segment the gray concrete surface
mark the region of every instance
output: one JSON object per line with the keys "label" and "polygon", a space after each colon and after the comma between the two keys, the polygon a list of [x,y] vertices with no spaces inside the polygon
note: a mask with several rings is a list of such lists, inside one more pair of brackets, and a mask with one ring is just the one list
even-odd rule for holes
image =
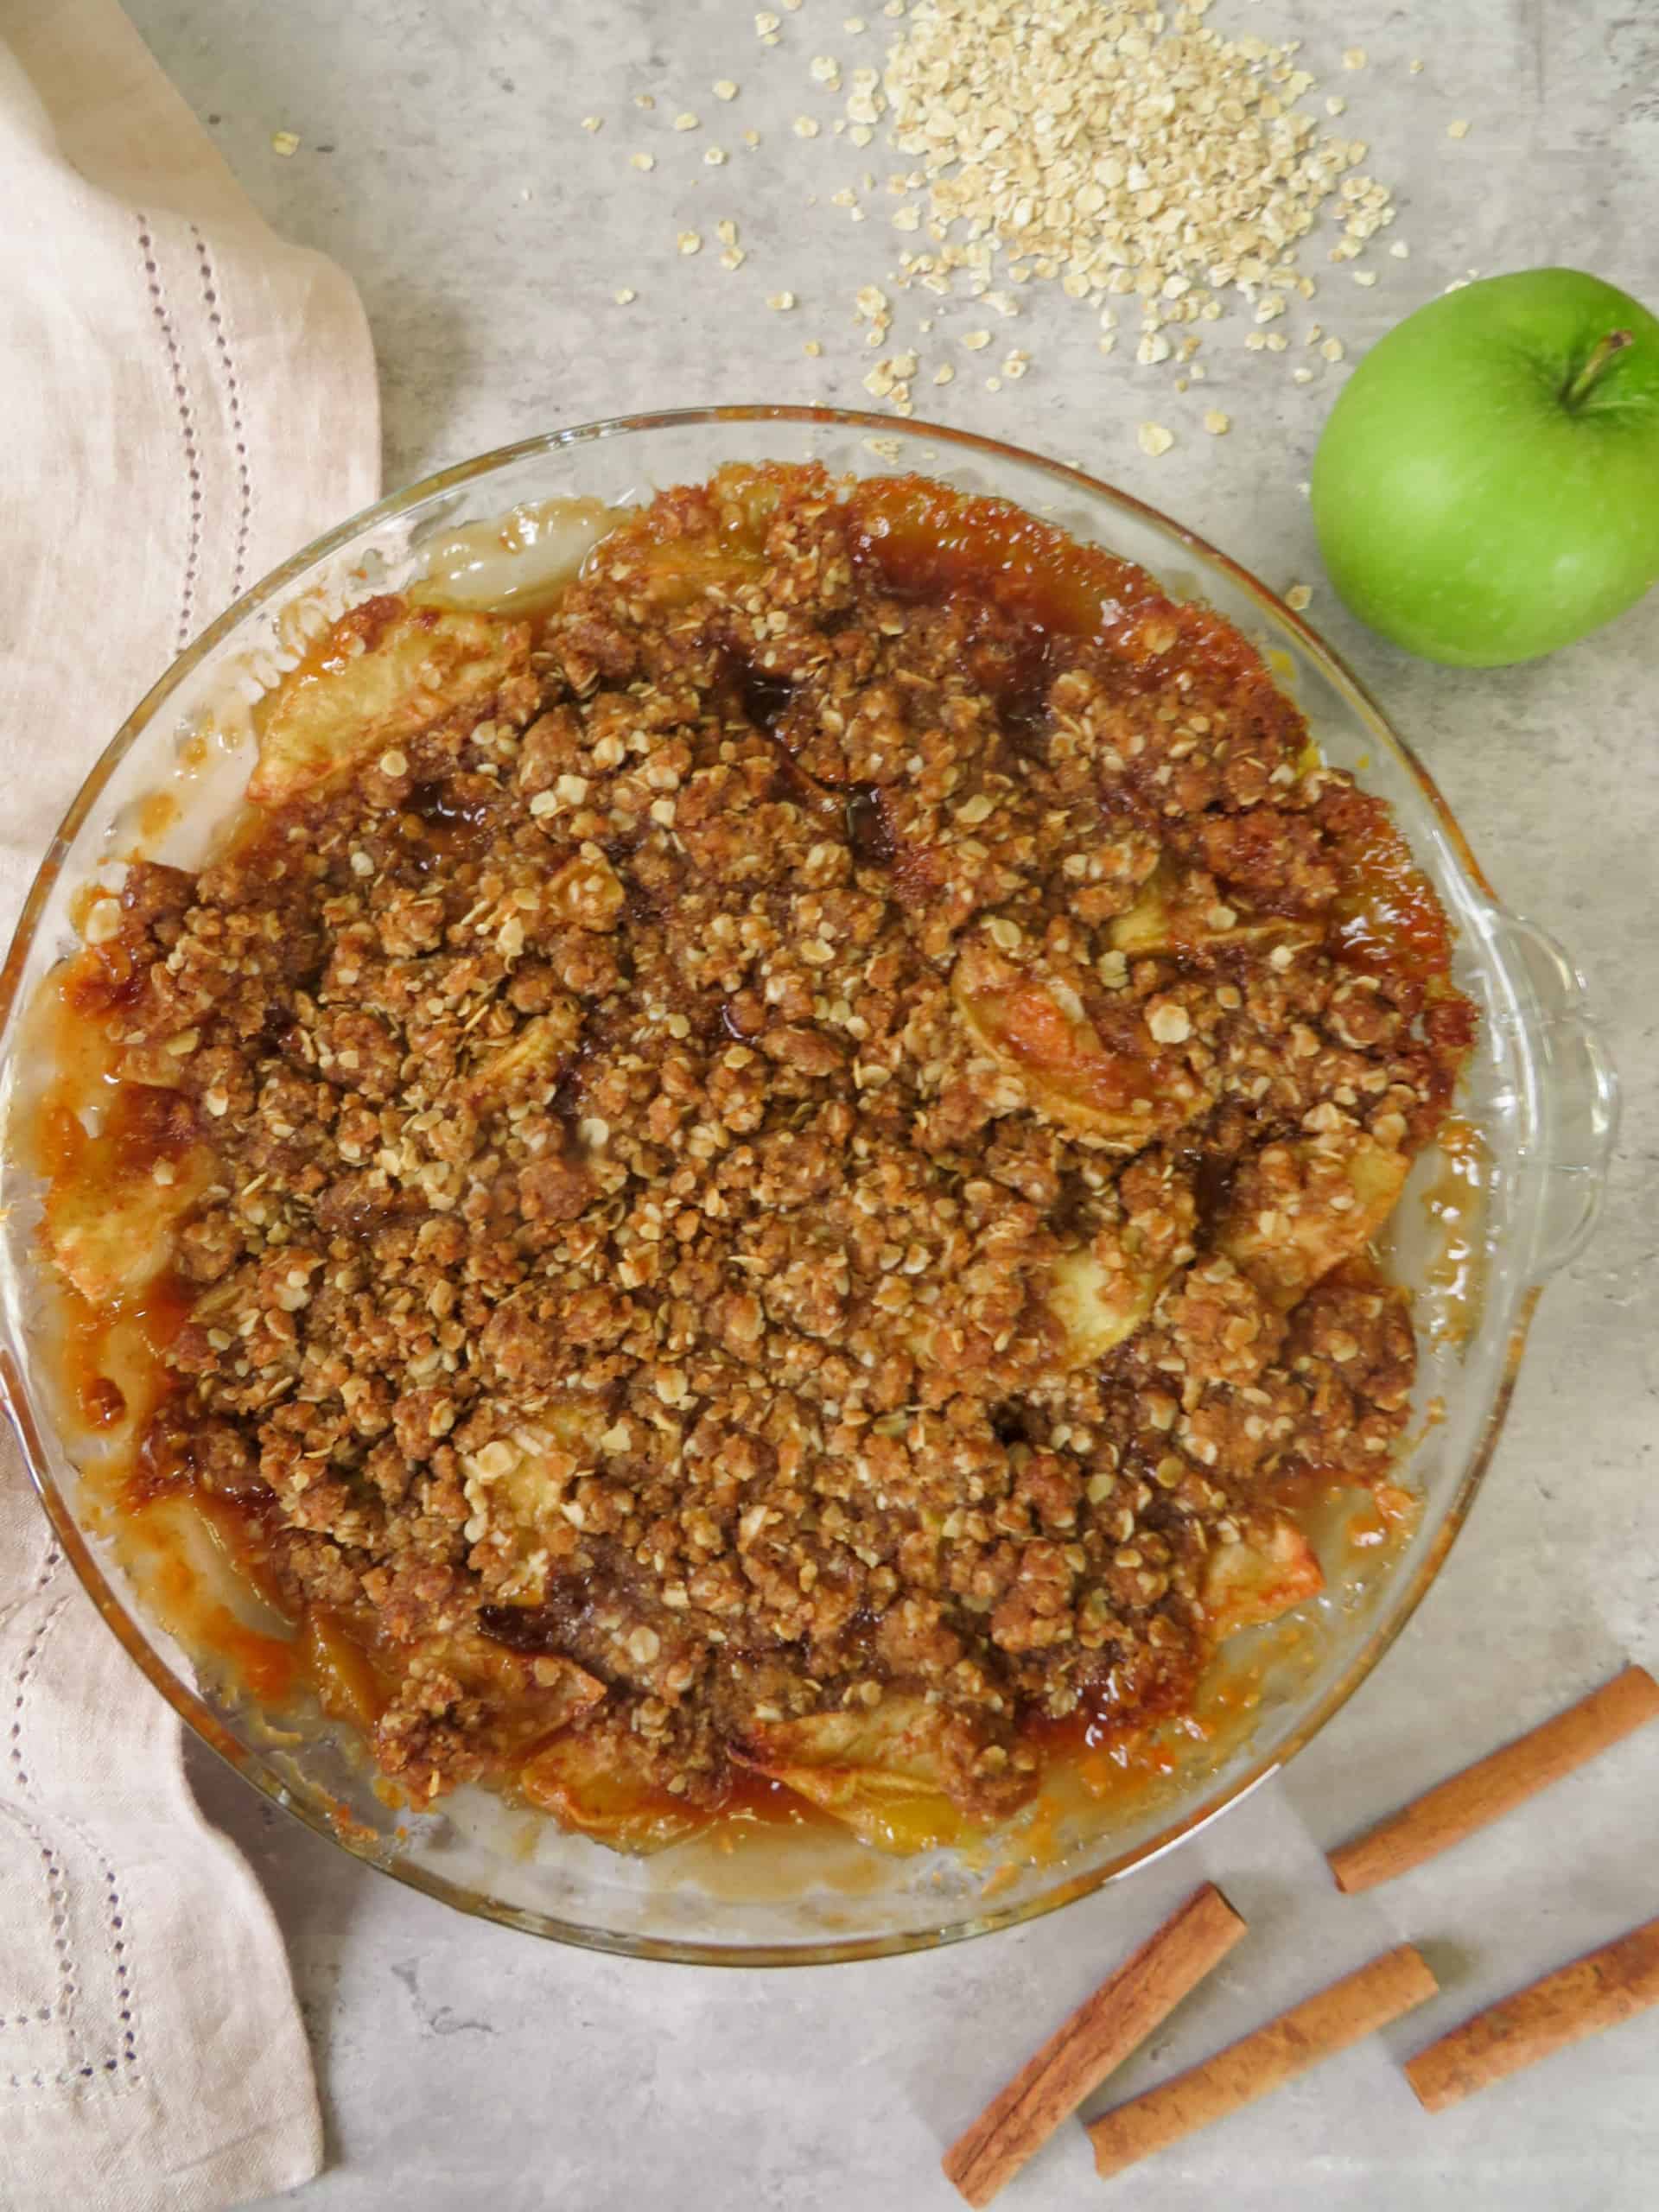
{"label": "gray concrete surface", "polygon": [[[757,2206],[824,2212],[950,2204],[938,2152],[1023,2053],[1205,1870],[1224,1878],[1259,1935],[1124,2077],[1141,2085],[1401,1936],[1428,1943],[1446,1988],[1428,2014],[1115,2186],[1126,2204],[1358,2212],[1634,2212],[1659,2200],[1659,2012],[1436,2121],[1420,2114],[1393,2063],[1426,2032],[1658,1910],[1659,1738],[1630,1743],[1516,1821],[1367,1900],[1334,1897],[1318,1847],[1594,1683],[1625,1653],[1659,1665],[1659,1516],[1654,1450],[1659,1236],[1652,846],[1659,790],[1659,603],[1538,667],[1450,675],[1394,654],[1317,589],[1312,612],[1427,757],[1503,897],[1560,934],[1592,975],[1627,1086],[1624,1139],[1599,1241],[1546,1294],[1498,1461],[1467,1535],[1402,1645],[1291,1774],[1167,1865],[1029,1929],[912,1961],[779,1976],[642,1967],[557,1950],[447,1914],[312,1840],[202,1758],[201,1795],[265,1878],[289,1942],[329,2111],[331,2169],[301,2196],[307,2212]],[[718,398],[861,399],[850,293],[890,267],[896,244],[880,204],[857,226],[829,195],[893,157],[835,139],[808,59],[879,60],[881,0],[807,0],[772,51],[758,44],[748,0],[128,0],[138,24],[273,224],[340,259],[366,300],[385,377],[388,484],[518,435],[620,410]],[[1398,196],[1409,260],[1382,255],[1370,290],[1309,259],[1350,354],[1456,276],[1563,260],[1659,301],[1659,10],[1651,0],[1448,0],[1445,6],[1217,0],[1224,28],[1305,35],[1306,57]],[[1276,584],[1320,580],[1301,487],[1341,367],[1299,389],[1281,360],[1243,352],[1242,319],[1214,327],[1208,384],[1184,396],[1126,349],[1103,361],[1088,315],[1049,289],[1011,331],[1035,358],[1024,382],[987,393],[979,360],[918,410],[1082,461],[1190,522]],[[1007,2196],[1010,2209],[1100,2202],[1081,2133],[1069,2128]],[[735,276],[715,266],[715,221],[738,217],[751,258]],[[1162,461],[1143,460],[1133,429],[1151,416],[1179,436]],[[1201,435],[1204,404],[1233,415],[1230,436]],[[709,245],[682,259],[675,233],[695,225]],[[765,295],[787,286],[800,308],[769,314]],[[799,113],[825,118],[816,141],[792,133]],[[702,115],[700,134],[671,132],[682,107]],[[281,128],[303,140],[289,160],[270,149]],[[709,90],[721,76],[743,87],[728,108]]]}

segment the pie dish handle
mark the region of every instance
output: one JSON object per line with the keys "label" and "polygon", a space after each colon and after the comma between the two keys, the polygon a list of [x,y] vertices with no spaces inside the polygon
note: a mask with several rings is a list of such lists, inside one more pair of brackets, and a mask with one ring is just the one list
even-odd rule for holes
{"label": "pie dish handle", "polygon": [[1494,923],[1520,998],[1522,1032],[1531,1049],[1526,1058],[1522,1170],[1538,1179],[1539,1197],[1528,1275],[1540,1283],[1563,1268],[1586,1247],[1599,1217],[1618,1135],[1620,1086],[1611,1056],[1593,1015],[1586,979],[1557,941],[1537,924],[1517,915],[1500,912]]}

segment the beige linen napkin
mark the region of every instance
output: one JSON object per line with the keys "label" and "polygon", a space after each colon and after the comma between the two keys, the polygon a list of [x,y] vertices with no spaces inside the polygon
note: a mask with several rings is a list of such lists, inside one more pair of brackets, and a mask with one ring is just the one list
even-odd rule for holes
{"label": "beige linen napkin", "polygon": [[[0,942],[4,942],[41,849],[117,723],[182,645],[266,568],[376,494],[379,434],[372,352],[355,292],[334,266],[272,236],[111,0],[0,0]],[[0,2204],[9,2212],[72,2205],[79,2212],[204,2212],[295,2186],[318,2170],[321,2135],[308,2057],[276,1929],[247,1866],[196,1812],[182,1773],[178,1721],[125,1657],[53,1548],[9,1432],[0,1423]]]}

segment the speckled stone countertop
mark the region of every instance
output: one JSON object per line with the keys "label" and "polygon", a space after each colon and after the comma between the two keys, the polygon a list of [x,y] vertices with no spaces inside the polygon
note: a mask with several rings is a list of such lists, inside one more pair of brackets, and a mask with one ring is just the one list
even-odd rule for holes
{"label": "speckled stone countertop", "polygon": [[[1178,395],[1169,370],[1098,355],[1090,313],[1035,285],[1005,334],[1033,354],[1029,375],[987,391],[991,360],[947,341],[969,311],[943,309],[917,386],[918,410],[1079,461],[1173,513],[1278,586],[1313,584],[1311,613],[1427,758],[1505,901],[1559,935],[1590,974],[1625,1084],[1624,1135],[1599,1236],[1545,1294],[1499,1456],[1470,1527],[1417,1618],[1376,1676],[1285,1777],[1166,1862],[1027,1929],[906,1961],[779,1974],[646,1966],[562,1950],[460,1917],[356,1866],[199,1757],[200,1794],[264,1878],[289,1942],[329,2114],[330,2171],[299,2195],[308,2212],[760,2206],[836,2212],[953,2204],[938,2155],[1020,2058],[1205,1873],[1224,1881],[1254,1937],[1121,2077],[1141,2088],[1396,1940],[1421,1941],[1446,1986],[1427,2011],[1113,2187],[1160,2210],[1634,2212],[1659,2200],[1659,2012],[1431,2121],[1396,2068],[1432,2031],[1656,1911],[1659,1730],[1626,1744],[1520,1818],[1363,1899],[1333,1891],[1319,1849],[1637,1658],[1659,1667],[1659,1501],[1655,1460],[1659,1230],[1652,842],[1659,814],[1659,601],[1541,665],[1480,676],[1414,664],[1357,626],[1321,583],[1302,486],[1341,365],[1294,385],[1288,357],[1245,352],[1243,316],[1206,327],[1207,381]],[[273,225],[343,263],[366,301],[385,379],[387,486],[531,431],[632,409],[753,397],[866,404],[852,295],[897,258],[880,191],[861,226],[830,195],[896,157],[836,138],[810,57],[880,64],[882,0],[808,0],[766,49],[747,0],[127,0],[137,24]],[[1659,305],[1659,12],[1642,0],[1452,0],[1444,7],[1216,0],[1224,30],[1306,37],[1304,58],[1397,198],[1408,259],[1373,250],[1370,289],[1309,251],[1319,316],[1356,356],[1399,316],[1459,276],[1559,261],[1591,269]],[[1103,2202],[1081,2131],[1069,2126],[1003,2200],[1058,2212]],[[715,222],[741,222],[745,267],[720,270]],[[1147,418],[1171,428],[1174,448],[1150,461],[1135,438]],[[1205,406],[1232,416],[1226,437],[1203,434]],[[927,371],[950,353],[959,374],[935,391]]]}

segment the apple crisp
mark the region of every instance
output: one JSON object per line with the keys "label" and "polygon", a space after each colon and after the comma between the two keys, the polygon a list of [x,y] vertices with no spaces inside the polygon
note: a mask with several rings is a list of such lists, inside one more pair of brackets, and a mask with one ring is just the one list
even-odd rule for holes
{"label": "apple crisp", "polygon": [[762,1777],[876,1841],[914,1847],[1008,1815],[1036,1791],[1061,1724],[1179,1716],[1218,1642],[1317,1594],[1322,1572],[1292,1505],[1301,1474],[1379,1489],[1392,1475],[1414,1372],[1410,1308],[1367,1252],[1447,1109],[1473,1022],[1450,982],[1447,925],[1379,801],[1317,760],[1300,715],[1236,629],[1016,509],[909,477],[856,482],[783,466],[733,469],[620,518],[573,582],[524,617],[388,595],[357,606],[264,702],[245,817],[199,873],[139,861],[92,906],[60,991],[107,1059],[110,1108],[92,1135],[60,1117],[43,1234],[82,1316],[147,1310],[159,1362],[130,1490],[211,1501],[246,1573],[291,1621],[308,1680],[416,1803],[480,1778],[514,1788],[566,1825],[633,1850],[691,1834]]}

